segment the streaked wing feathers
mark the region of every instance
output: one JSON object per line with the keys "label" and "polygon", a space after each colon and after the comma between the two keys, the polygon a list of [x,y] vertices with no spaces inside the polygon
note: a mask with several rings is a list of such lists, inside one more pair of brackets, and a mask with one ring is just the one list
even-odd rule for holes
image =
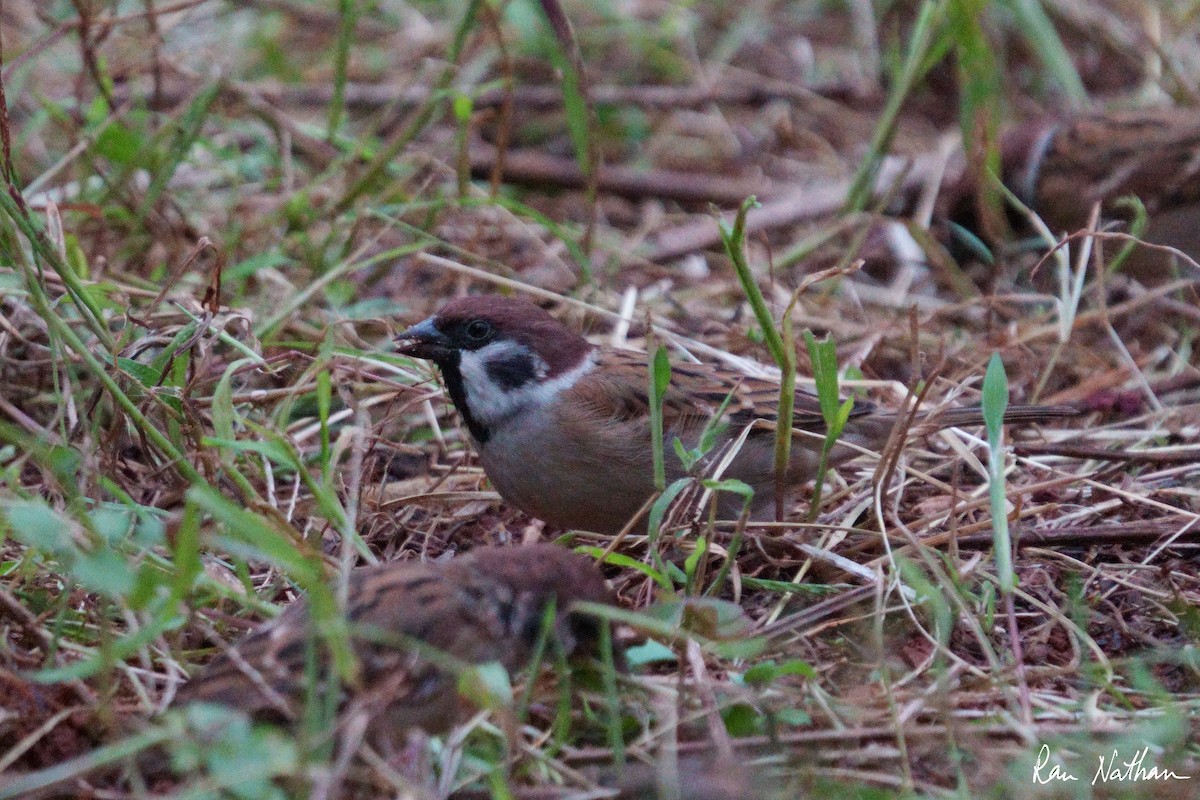
{"label": "streaked wing feathers", "polygon": [[[776,420],[780,385],[772,381],[745,375],[706,364],[673,362],[670,383],[663,401],[664,427],[669,428],[703,422],[711,418],[732,393],[725,415],[732,425],[741,426],[760,420],[770,424]],[[598,368],[576,387],[574,400],[585,404],[598,416],[626,422],[649,417],[649,387],[648,355],[626,350],[601,350]],[[798,390],[795,394],[793,427],[819,431],[824,424],[817,396]],[[871,413],[875,408],[870,402],[856,401],[850,416],[856,417]]]}

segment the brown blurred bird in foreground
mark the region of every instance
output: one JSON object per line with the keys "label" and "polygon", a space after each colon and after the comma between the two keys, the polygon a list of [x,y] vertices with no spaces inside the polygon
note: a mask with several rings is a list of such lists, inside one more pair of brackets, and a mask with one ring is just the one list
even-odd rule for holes
{"label": "brown blurred bird in foreground", "polygon": [[[434,315],[398,336],[400,353],[432,361],[440,368],[450,397],[462,417],[487,474],[503,498],[530,515],[559,526],[615,535],[634,519],[655,491],[646,354],[597,347],[527,300],[492,296],[469,296],[449,302]],[[728,399],[714,448],[702,464],[707,470],[720,461],[744,431],[747,435],[721,477],[739,479],[754,489],[752,512],[760,519],[774,509],[776,478],[774,458],[778,384],[720,366],[675,363],[662,407],[667,482],[686,474],[671,444],[677,437],[688,450],[696,448],[707,426]],[[792,454],[784,484],[799,487],[815,476],[826,429],[816,395],[795,392]],[[829,456],[830,467],[849,461],[864,449],[879,451],[890,437],[897,415],[856,399],[841,437]],[[941,428],[982,424],[979,408],[956,408],[918,417],[914,430],[927,433]],[[1009,407],[1005,422],[1037,422],[1076,414],[1075,409],[1040,406]],[[726,494],[719,512],[727,519],[738,517],[742,500]]]}
{"label": "brown blurred bird in foreground", "polygon": [[[591,559],[554,544],[483,548],[440,562],[395,562],[357,569],[351,573],[346,618],[351,623],[350,642],[359,663],[358,687],[343,687],[342,705],[350,703],[369,712],[368,737],[402,743],[407,732],[419,728],[434,734],[451,728],[470,707],[459,696],[454,664],[474,665],[496,661],[512,672],[526,666],[542,631],[546,608],[555,603],[553,633],[568,654],[595,652],[599,627],[595,618],[571,611],[575,601],[615,604],[615,597]],[[245,711],[253,718],[285,724],[301,719],[311,671],[306,666],[315,645],[307,604],[301,600],[214,659],[181,689],[174,706],[203,701]],[[328,665],[328,658],[318,658],[317,664]]]}

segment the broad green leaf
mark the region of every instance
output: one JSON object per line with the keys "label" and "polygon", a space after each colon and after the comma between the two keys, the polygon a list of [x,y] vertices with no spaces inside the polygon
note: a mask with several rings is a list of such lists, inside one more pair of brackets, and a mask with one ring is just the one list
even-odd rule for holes
{"label": "broad green leaf", "polygon": [[114,550],[100,549],[95,551],[79,553],[70,566],[70,570],[74,577],[86,588],[113,598],[125,597],[134,587],[136,573],[127,560]]}
{"label": "broad green leaf", "polygon": [[701,481],[702,486],[713,491],[732,493],[741,496],[748,502],[753,498],[754,490],[750,485],[741,480],[733,478],[719,480],[705,479]]}
{"label": "broad green leaf", "polygon": [[72,550],[74,545],[70,532],[72,526],[43,502],[30,500],[15,500],[0,508],[0,517],[7,521],[11,534],[20,541],[49,553],[59,553]]}
{"label": "broad green leaf", "polygon": [[778,664],[773,660],[768,660],[754,665],[745,672],[743,678],[746,683],[754,686],[765,687],[782,677],[789,676],[797,676],[815,680],[818,676],[815,669],[805,661],[799,660],[791,660]]}
{"label": "broad green leaf", "polygon": [[738,703],[722,709],[721,717],[730,736],[739,738],[753,736],[762,732],[764,727],[764,721],[762,713],[753,706],[745,703]]}
{"label": "broad green leaf", "polygon": [[113,122],[103,129],[95,139],[93,148],[96,153],[114,164],[125,166],[136,166],[139,162],[139,153],[145,145],[144,138],[120,122]]}
{"label": "broad green leaf", "polygon": [[989,439],[998,441],[1003,423],[1003,418],[1009,402],[1009,396],[1006,372],[1002,361],[998,353],[994,353],[989,361],[982,388],[982,410]]}
{"label": "broad green leaf", "polygon": [[459,694],[466,698],[479,708],[496,711],[513,707],[513,690],[509,673],[500,662],[493,661],[469,667],[459,674],[457,684]]}
{"label": "broad green leaf", "polygon": [[118,368],[138,381],[145,389],[150,389],[158,385],[162,378],[162,372],[153,367],[125,357],[118,357],[116,360]]}
{"label": "broad green leaf", "polygon": [[635,667],[647,664],[677,661],[676,653],[668,647],[652,639],[647,639],[643,644],[627,648],[625,652],[625,660],[630,666]]}

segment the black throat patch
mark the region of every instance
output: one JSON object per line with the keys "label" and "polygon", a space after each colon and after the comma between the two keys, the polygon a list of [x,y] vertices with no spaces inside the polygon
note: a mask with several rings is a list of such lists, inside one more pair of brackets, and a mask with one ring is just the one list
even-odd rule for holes
{"label": "black throat patch", "polygon": [[447,360],[439,364],[441,369],[448,393],[455,407],[458,411],[473,438],[481,445],[486,443],[490,437],[490,430],[471,414],[466,398],[466,393],[460,369],[460,355],[455,352],[453,360]]}

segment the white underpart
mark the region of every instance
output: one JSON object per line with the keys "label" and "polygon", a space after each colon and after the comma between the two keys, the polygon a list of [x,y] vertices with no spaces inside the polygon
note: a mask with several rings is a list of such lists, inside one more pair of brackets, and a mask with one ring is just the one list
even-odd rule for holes
{"label": "white underpart", "polygon": [[[461,351],[459,367],[471,415],[481,424],[491,427],[526,409],[541,406],[553,400],[559,393],[568,389],[595,366],[595,359],[591,353],[578,365],[549,380],[543,379],[549,367],[542,359],[523,345],[512,341],[496,341],[476,351]],[[537,368],[537,378],[515,388],[505,388],[494,381],[488,373],[487,363],[508,358],[516,353],[530,353]]]}

